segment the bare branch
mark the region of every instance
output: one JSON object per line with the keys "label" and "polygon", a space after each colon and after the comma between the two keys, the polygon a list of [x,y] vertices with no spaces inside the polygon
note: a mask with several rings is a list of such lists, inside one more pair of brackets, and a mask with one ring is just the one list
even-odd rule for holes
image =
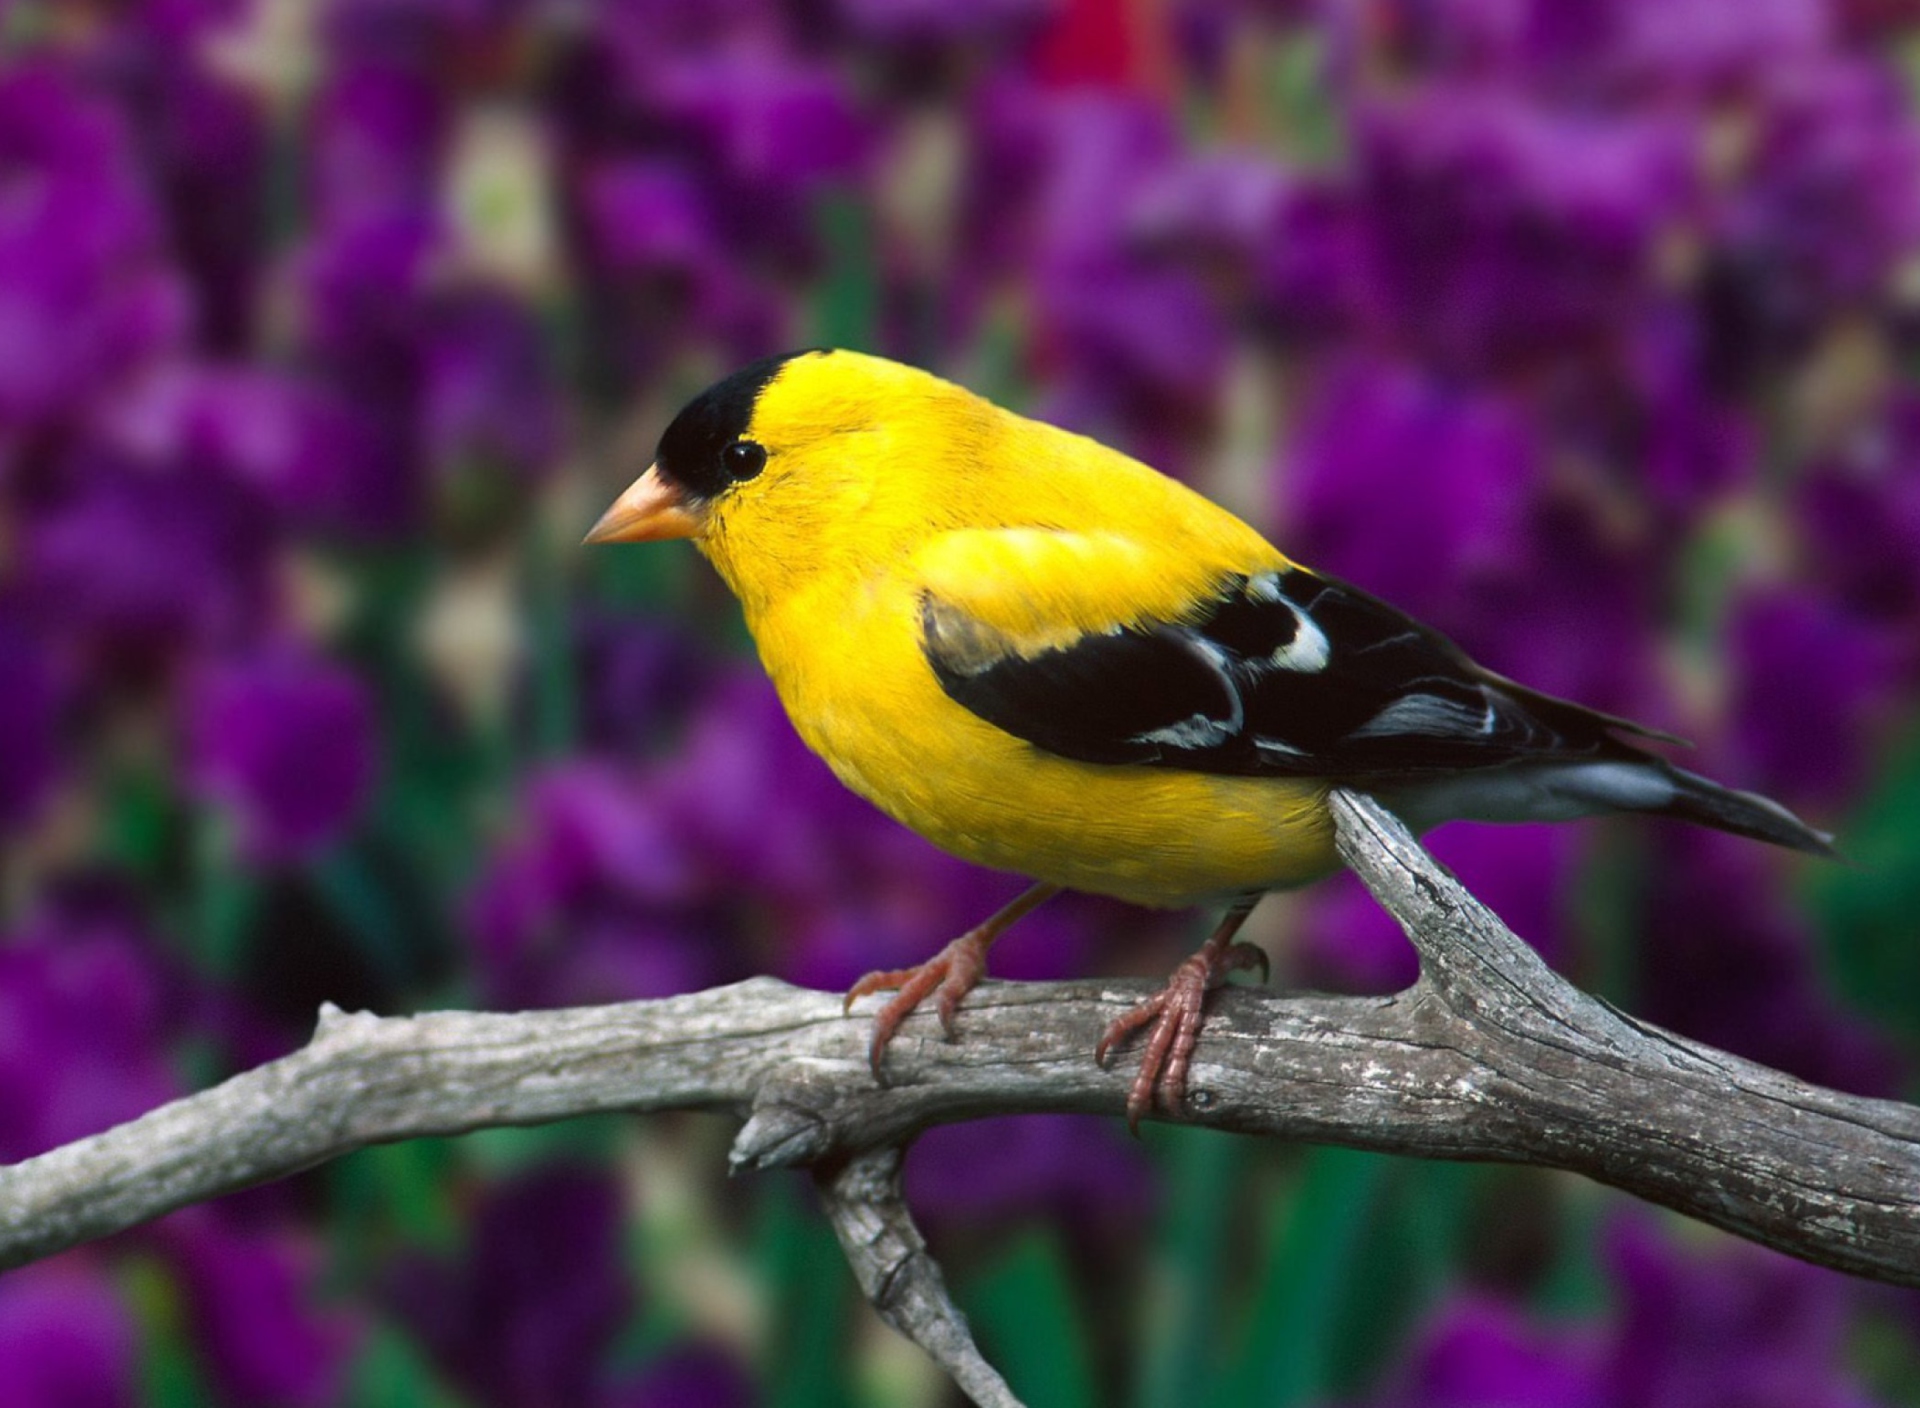
{"label": "bare branch", "polygon": [[[327,1011],[307,1048],[122,1126],[0,1171],[0,1266],[17,1265],[251,1183],[285,1175],[369,1144],[610,1111],[729,1109],[747,1118],[731,1156],[735,1169],[811,1164],[864,1290],[985,1403],[1013,1401],[973,1350],[897,1194],[898,1151],[928,1125],[1024,1111],[1121,1115],[1132,1071],[1124,1057],[1104,1070],[1089,1055],[1102,1029],[1143,995],[1139,983],[985,984],[968,999],[951,1042],[930,1015],[911,1018],[890,1050],[884,1087],[866,1069],[867,1016],[843,1017],[839,997],[762,979],[661,1001],[523,1014],[438,1013],[399,1019]],[[1825,1090],[1636,1021],[1565,983],[1427,855],[1394,817],[1368,798],[1341,792],[1333,800],[1342,855],[1409,932],[1423,960],[1421,981],[1391,998],[1283,997],[1240,987],[1216,995],[1190,1077],[1187,1123],[1438,1158],[1512,1161],[1575,1170],[1807,1260],[1890,1282],[1920,1285],[1920,1109]]]}
{"label": "bare branch", "polygon": [[977,1350],[966,1323],[946,1291],[943,1275],[914,1224],[902,1193],[903,1148],[891,1146],[856,1155],[843,1163],[816,1169],[815,1177],[824,1207],[864,1294],[886,1322],[921,1346],[981,1408],[1022,1408],[1006,1383]]}

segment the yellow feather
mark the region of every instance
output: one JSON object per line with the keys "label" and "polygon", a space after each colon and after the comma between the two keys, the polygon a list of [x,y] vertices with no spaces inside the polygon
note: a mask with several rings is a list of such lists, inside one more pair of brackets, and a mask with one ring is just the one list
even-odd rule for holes
{"label": "yellow feather", "polygon": [[701,546],[741,600],[762,659],[799,733],[848,786],[941,847],[974,862],[1148,905],[1183,906],[1255,888],[1302,883],[1335,867],[1323,785],[1083,763],[1051,755],[988,724],[949,698],[932,672],[920,643],[922,601],[931,592],[1033,652],[1143,619],[1177,620],[1196,611],[1227,575],[1283,569],[1288,560],[1233,515],[1150,468],[1093,441],[1010,413],[926,373],[855,353],[835,352],[791,361],[761,395],[748,433],[770,452],[764,473],[731,489],[714,505]]}

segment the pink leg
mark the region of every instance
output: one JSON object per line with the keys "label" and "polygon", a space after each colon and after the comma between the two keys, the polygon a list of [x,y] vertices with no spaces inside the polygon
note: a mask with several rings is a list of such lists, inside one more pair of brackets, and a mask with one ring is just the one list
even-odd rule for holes
{"label": "pink leg", "polygon": [[1256,946],[1232,941],[1257,901],[1258,895],[1230,909],[1205,944],[1174,971],[1164,989],[1113,1022],[1096,1046],[1095,1059],[1104,1064],[1107,1055],[1135,1031],[1151,1026],[1140,1067],[1130,1089],[1126,1110],[1129,1127],[1137,1134],[1139,1120],[1152,1108],[1157,1090],[1167,1111],[1177,1112],[1184,1100],[1187,1075],[1201,1022],[1206,994],[1224,983],[1226,976],[1235,970],[1258,968],[1264,980],[1268,972],[1268,956]]}
{"label": "pink leg", "polygon": [[1024,915],[1059,892],[1059,886],[1038,882],[980,925],[952,941],[930,960],[908,969],[870,973],[856,982],[846,995],[845,1009],[860,997],[883,990],[898,990],[877,1016],[869,1051],[870,1065],[878,1079],[885,1050],[902,1023],[926,997],[937,992],[938,1011],[943,1030],[951,1037],[960,1000],[986,975],[986,954],[997,937]]}

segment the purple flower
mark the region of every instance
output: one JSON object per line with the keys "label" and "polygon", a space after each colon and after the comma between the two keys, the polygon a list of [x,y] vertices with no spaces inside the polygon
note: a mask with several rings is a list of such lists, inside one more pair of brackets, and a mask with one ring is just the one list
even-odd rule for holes
{"label": "purple flower", "polygon": [[60,1405],[64,1408],[131,1408],[140,1401],[139,1334],[133,1315],[107,1276],[92,1262],[75,1254],[10,1271],[0,1283],[0,1400],[21,1405]]}
{"label": "purple flower", "polygon": [[666,116],[685,124],[722,163],[727,176],[752,188],[767,191],[806,190],[825,180],[856,174],[870,149],[871,134],[844,87],[830,71],[801,63],[766,46],[743,45],[681,59],[663,72],[657,100]]}
{"label": "purple flower", "polygon": [[206,1206],[177,1212],[153,1228],[147,1237],[164,1253],[182,1290],[190,1332],[212,1379],[228,1402],[318,1405],[338,1403],[356,1328],[339,1310],[317,1304],[319,1246],[280,1230],[241,1228]]}
{"label": "purple flower", "polygon": [[1336,364],[1320,387],[1287,456],[1282,489],[1291,506],[1292,537],[1306,559],[1448,629],[1464,618],[1462,595],[1476,581],[1498,573],[1525,548],[1528,501],[1537,493],[1543,470],[1534,428],[1523,411],[1500,397],[1466,386],[1452,386],[1400,364],[1352,359]]}
{"label": "purple flower", "polygon": [[1830,319],[1883,305],[1892,279],[1920,243],[1920,134],[1897,76],[1864,62],[1834,60],[1788,68],[1771,83],[1751,119],[1753,148],[1747,168],[1717,204],[1713,222],[1713,271],[1719,280],[1712,312],[1719,321],[1721,342],[1742,339],[1779,354],[1798,352]]}
{"label": "purple flower", "polygon": [[1464,372],[1580,365],[1582,359],[1606,355],[1618,329],[1653,299],[1652,260],[1661,234],[1677,226],[1695,194],[1689,131],[1680,125],[1645,116],[1602,118],[1554,111],[1504,92],[1479,87],[1427,89],[1410,98],[1366,104],[1359,112],[1356,194],[1366,219],[1373,305],[1353,312],[1376,335],[1411,339],[1431,362]]}
{"label": "purple flower", "polygon": [[517,803],[517,830],[493,856],[466,907],[490,1004],[541,1007],[663,996],[706,986],[721,977],[715,948],[703,934],[701,907],[707,900],[700,853],[680,827],[668,800],[626,769],[582,760],[535,777]]}
{"label": "purple flower", "polygon": [[1865,1408],[1870,1401],[1846,1368],[1851,1285],[1841,1275],[1738,1243],[1707,1256],[1680,1250],[1638,1214],[1617,1218],[1606,1233],[1606,1261],[1618,1308],[1606,1323],[1554,1328],[1537,1324],[1509,1305],[1472,1295],[1448,1304],[1419,1338],[1406,1363],[1368,1403],[1371,1408],[1762,1408]]}
{"label": "purple flower", "polygon": [[253,863],[282,864],[307,857],[336,840],[354,821],[370,794],[377,773],[373,703],[364,685],[349,670],[284,643],[207,666],[193,684],[188,727],[189,781],[198,795],[224,810],[236,826],[241,850]]}
{"label": "purple flower", "polygon": [[[1587,833],[1578,826],[1460,824],[1439,829],[1423,843],[1479,898],[1550,963],[1565,972],[1574,957],[1574,933],[1566,900],[1586,845]],[[1298,933],[1299,957],[1306,983],[1345,991],[1392,992],[1409,986],[1418,976],[1417,956],[1400,928],[1353,876],[1344,872],[1315,887],[1305,899]]]}
{"label": "purple flower", "polygon": [[677,159],[644,157],[601,163],[586,172],[581,184],[587,252],[610,270],[691,273],[702,270],[710,258],[716,237],[709,202],[695,167]]}
{"label": "purple flower", "polygon": [[0,949],[0,1159],[14,1162],[142,1115],[181,1093],[166,1047],[179,1015],[177,996],[161,971],[153,942],[129,907],[111,896],[74,894],[51,901]]}
{"label": "purple flower", "polygon": [[527,23],[531,0],[334,0],[326,9],[324,34],[329,51],[343,62],[442,68],[464,73],[460,61],[492,45],[509,45],[517,39],[516,27]]}
{"label": "purple flower", "polygon": [[269,503],[292,528],[352,523],[369,474],[382,468],[375,430],[358,410],[314,380],[248,364],[215,365],[177,360],[153,371],[96,420],[96,433],[117,455],[151,473],[212,475]]}
{"label": "purple flower", "polygon": [[[944,855],[849,792],[798,739],[758,670],[741,670],[718,678],[690,704],[693,727],[663,762],[641,769],[582,759],[535,778],[515,809],[518,824],[490,859],[467,907],[493,1002],[538,1006],[667,994],[763,970],[829,990],[843,988],[869,970],[917,963],[1012,899],[1022,884]],[[1117,927],[1096,904],[1064,900],[1026,919],[995,960],[995,971],[1008,977],[1057,978],[1082,970],[1096,930]]]}
{"label": "purple flower", "polygon": [[1699,1040],[1824,1085],[1861,1094],[1887,1095],[1899,1086],[1900,1065],[1887,1041],[1862,1022],[1846,1014],[1823,988],[1813,958],[1813,938],[1782,895],[1776,854],[1750,840],[1675,825],[1651,852],[1638,920],[1638,986],[1635,1013]]}
{"label": "purple flower", "polygon": [[726,215],[696,161],[681,157],[647,156],[590,162],[582,172],[577,190],[586,272],[593,281],[589,312],[594,329],[620,374],[644,381],[658,376],[674,345],[692,331],[741,357],[759,356],[783,339],[783,311],[763,278],[734,257],[723,229]]}
{"label": "purple flower", "polygon": [[1688,1255],[1657,1234],[1651,1222],[1638,1215],[1617,1219],[1607,1236],[1608,1265],[1622,1305],[1604,1368],[1611,1402],[1639,1408],[1865,1408],[1870,1401],[1846,1368],[1853,1284],[1839,1274],[1751,1246],[1732,1243],[1711,1256]]}
{"label": "purple flower", "polygon": [[560,414],[553,374],[540,333],[528,310],[502,293],[470,289],[437,302],[425,333],[421,418],[426,450],[444,475],[473,460],[500,467],[527,479],[547,469],[559,443]]}
{"label": "purple flower", "polygon": [[1406,1360],[1381,1393],[1366,1400],[1370,1408],[1566,1408],[1615,1408],[1617,1401],[1608,1391],[1598,1337],[1590,1330],[1554,1330],[1533,1324],[1514,1307],[1474,1295],[1454,1300],[1416,1342]]}
{"label": "purple flower", "polygon": [[857,178],[868,166],[877,131],[832,72],[765,43],[748,40],[712,50],[678,53],[659,59],[650,80],[639,91],[692,157],[700,158],[721,237],[732,250],[751,250],[784,266],[809,257],[812,241],[806,201],[833,183]]}
{"label": "purple flower", "polygon": [[266,105],[231,77],[218,74],[211,56],[223,36],[240,22],[247,5],[215,0],[211,3],[149,5],[123,8],[95,66],[106,85],[117,93],[167,216],[170,245],[192,286],[196,329],[201,345],[229,353],[240,351],[253,332],[255,292],[266,249],[269,132]]}
{"label": "purple flower", "polygon": [[0,236],[0,432],[16,432],[23,426],[97,400],[126,372],[182,340],[187,308],[178,279],[164,262],[161,228],[148,191],[134,165],[124,129],[109,106],[87,97],[60,69],[30,62],[0,80]]}
{"label": "purple flower", "polygon": [[163,671],[182,651],[228,645],[254,635],[273,600],[267,575],[274,537],[259,498],[217,477],[183,467],[134,465],[118,453],[91,452],[73,457],[66,466],[78,486],[24,526],[19,601],[30,614],[52,624],[98,669],[133,679]]}
{"label": "purple flower", "polygon": [[0,835],[32,822],[59,770],[59,693],[46,649],[31,634],[0,617],[0,678],[7,682],[0,694]]}
{"label": "purple flower", "polygon": [[1913,549],[1920,540],[1920,399],[1903,391],[1841,451],[1814,467],[1796,491],[1796,516],[1815,580],[1825,584],[1848,609],[1863,618],[1900,626],[1920,619],[1920,554]]}
{"label": "purple flower", "polygon": [[655,620],[588,607],[574,615],[574,651],[581,683],[581,733],[585,749],[635,757],[656,750],[668,728],[681,726],[692,704],[710,684],[711,670],[689,635]]}
{"label": "purple flower", "polygon": [[1282,492],[1292,507],[1290,540],[1305,561],[1355,582],[1445,632],[1485,664],[1538,689],[1659,722],[1668,709],[1654,690],[1659,677],[1651,657],[1658,579],[1646,529],[1620,523],[1574,488],[1550,481],[1536,417],[1524,406],[1471,385],[1454,385],[1399,364],[1353,358],[1334,365],[1307,409],[1283,469]]}
{"label": "purple flower", "polygon": [[835,0],[836,15],[855,38],[897,49],[912,50],[952,47],[998,47],[1029,33],[1058,7],[1058,0],[985,0],[959,7],[948,0]]}
{"label": "purple flower", "polygon": [[974,1238],[985,1228],[1039,1215],[1097,1238],[1141,1226],[1150,1219],[1156,1194],[1152,1167],[1137,1144],[1118,1134],[1109,1122],[1062,1114],[1003,1117],[935,1127],[916,1140],[908,1163],[907,1186],[911,1203],[937,1237]]}
{"label": "purple flower", "polygon": [[336,74],[317,97],[311,121],[312,193],[317,228],[346,229],[369,221],[420,216],[437,209],[439,169],[446,152],[450,124],[447,95],[429,77],[390,65],[349,65]]}
{"label": "purple flower", "polygon": [[600,1171],[549,1164],[488,1189],[474,1212],[466,1248],[455,1258],[410,1255],[393,1266],[386,1294],[400,1320],[413,1331],[449,1378],[482,1405],[589,1404],[601,1401],[607,1353],[633,1308],[636,1293],[621,1255],[623,1212],[619,1187]]}
{"label": "purple flower", "polygon": [[1253,267],[1277,237],[1293,186],[1287,171],[1271,157],[1255,149],[1217,149],[1189,155],[1150,175],[1132,196],[1127,213],[1130,237],[1144,248],[1171,251],[1187,259],[1204,261],[1209,266]]}
{"label": "purple flower", "polygon": [[1731,630],[1734,679],[1729,707],[1732,723],[1729,750],[1743,784],[1793,803],[1831,806],[1853,795],[1868,765],[1872,746],[1899,717],[1900,666],[1915,661],[1908,633],[1865,621],[1800,589],[1775,588],[1751,591],[1735,605]]}

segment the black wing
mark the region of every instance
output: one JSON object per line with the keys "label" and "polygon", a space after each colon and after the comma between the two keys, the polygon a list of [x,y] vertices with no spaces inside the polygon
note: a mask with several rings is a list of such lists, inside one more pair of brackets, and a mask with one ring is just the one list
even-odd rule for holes
{"label": "black wing", "polygon": [[1405,778],[1547,758],[1644,757],[1611,731],[1650,732],[1631,723],[1526,690],[1483,670],[1444,637],[1362,590],[1298,569],[1230,579],[1196,619],[1181,623],[1150,623],[1084,638],[1067,647],[1026,654],[930,593],[922,599],[922,644],[946,694],[986,721],[1051,753],[1091,763],[1159,765],[1209,773],[1319,777],[1358,781]]}

